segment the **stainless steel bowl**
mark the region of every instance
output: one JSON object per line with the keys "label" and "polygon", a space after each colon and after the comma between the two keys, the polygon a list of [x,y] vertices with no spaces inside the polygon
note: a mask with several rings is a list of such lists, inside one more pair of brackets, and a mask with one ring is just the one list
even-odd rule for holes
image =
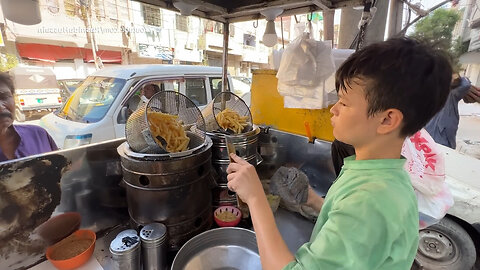
{"label": "stainless steel bowl", "polygon": [[232,227],[221,228],[210,230],[196,236],[190,240],[180,249],[175,258],[172,265],[171,270],[260,270],[262,269],[256,241],[255,233],[247,229]]}

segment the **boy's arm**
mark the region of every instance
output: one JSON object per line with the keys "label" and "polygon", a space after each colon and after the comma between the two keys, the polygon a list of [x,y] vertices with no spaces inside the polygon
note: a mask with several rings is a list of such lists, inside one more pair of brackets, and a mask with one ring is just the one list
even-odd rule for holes
{"label": "boy's arm", "polygon": [[306,203],[305,204],[313,209],[317,212],[319,213],[320,212],[323,205],[324,199],[315,192],[311,186],[309,186],[308,189],[308,198]]}
{"label": "boy's arm", "polygon": [[285,243],[276,225],[272,211],[265,196],[261,197],[258,197],[249,204],[249,208],[256,236],[263,270],[280,270],[295,259]]}

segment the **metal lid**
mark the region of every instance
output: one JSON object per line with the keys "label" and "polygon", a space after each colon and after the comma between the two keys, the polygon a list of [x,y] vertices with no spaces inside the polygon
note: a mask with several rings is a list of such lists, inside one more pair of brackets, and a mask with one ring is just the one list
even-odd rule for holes
{"label": "metal lid", "polygon": [[148,244],[153,243],[162,242],[166,237],[167,229],[165,225],[161,223],[152,223],[145,226],[144,226],[140,232],[140,237],[143,242],[150,243]]}
{"label": "metal lid", "polygon": [[140,240],[135,230],[125,230],[118,234],[116,238],[111,242],[110,247],[110,252],[115,255],[121,255],[133,252],[134,251],[139,247],[139,244]]}

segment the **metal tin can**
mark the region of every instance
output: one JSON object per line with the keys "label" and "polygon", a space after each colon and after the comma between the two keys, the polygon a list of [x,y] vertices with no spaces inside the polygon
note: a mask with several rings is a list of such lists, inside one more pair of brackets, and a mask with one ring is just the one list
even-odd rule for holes
{"label": "metal tin can", "polygon": [[162,270],[166,269],[167,265],[166,257],[167,247],[167,228],[164,224],[160,223],[152,223],[144,226],[140,232],[140,236],[142,249],[143,259],[143,270]]}
{"label": "metal tin can", "polygon": [[126,230],[119,233],[115,239],[111,242],[110,247],[110,253],[112,254],[113,264],[113,269],[124,270],[136,270],[140,269],[141,264],[140,257],[140,240],[135,230]]}

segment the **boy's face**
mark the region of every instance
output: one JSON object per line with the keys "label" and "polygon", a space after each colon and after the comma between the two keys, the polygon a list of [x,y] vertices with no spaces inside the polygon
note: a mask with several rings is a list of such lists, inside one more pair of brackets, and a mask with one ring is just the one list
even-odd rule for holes
{"label": "boy's face", "polygon": [[368,117],[367,111],[368,105],[364,91],[365,83],[359,79],[354,79],[350,81],[350,86],[346,85],[347,91],[343,90],[339,90],[338,94],[339,100],[331,109],[330,111],[333,115],[331,121],[333,128],[333,133],[336,139],[345,143],[358,147],[370,142],[375,138],[379,121],[373,116]]}

